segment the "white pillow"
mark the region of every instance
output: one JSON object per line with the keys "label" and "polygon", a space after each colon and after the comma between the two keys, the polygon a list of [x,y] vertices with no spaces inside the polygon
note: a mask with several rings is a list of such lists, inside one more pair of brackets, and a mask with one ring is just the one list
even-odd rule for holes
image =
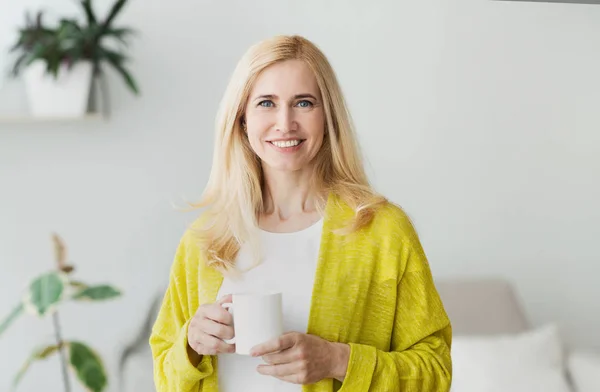
{"label": "white pillow", "polygon": [[566,372],[564,364],[563,349],[557,326],[552,323],[520,334],[480,336],[454,336],[452,346],[453,376],[451,392],[572,392],[566,377]]}
{"label": "white pillow", "polygon": [[577,392],[596,392],[600,391],[600,353],[594,353],[586,351],[575,351],[568,357],[568,367],[571,378]]}

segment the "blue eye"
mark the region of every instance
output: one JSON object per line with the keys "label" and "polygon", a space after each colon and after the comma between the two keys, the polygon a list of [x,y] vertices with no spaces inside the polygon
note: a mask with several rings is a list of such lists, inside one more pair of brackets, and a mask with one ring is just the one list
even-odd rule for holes
{"label": "blue eye", "polygon": [[307,100],[301,100],[303,101],[299,101],[297,104],[299,107],[306,108],[313,106],[313,103]]}
{"label": "blue eye", "polygon": [[272,101],[270,100],[264,100],[260,102],[259,101],[258,106],[267,107],[272,107],[274,105]]}

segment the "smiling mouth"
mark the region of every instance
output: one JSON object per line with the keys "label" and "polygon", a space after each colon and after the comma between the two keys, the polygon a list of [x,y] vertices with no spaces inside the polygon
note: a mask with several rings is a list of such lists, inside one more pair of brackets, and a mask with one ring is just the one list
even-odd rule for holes
{"label": "smiling mouth", "polygon": [[306,140],[298,139],[294,139],[296,140],[276,141],[269,141],[269,143],[270,143],[277,147],[282,148],[286,148],[295,147],[303,143]]}

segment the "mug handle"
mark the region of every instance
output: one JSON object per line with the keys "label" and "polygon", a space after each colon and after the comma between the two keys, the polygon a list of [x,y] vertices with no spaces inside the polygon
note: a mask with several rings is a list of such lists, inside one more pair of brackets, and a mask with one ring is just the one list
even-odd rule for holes
{"label": "mug handle", "polygon": [[[233,303],[224,303],[221,305],[224,309],[228,310],[229,313],[233,315]],[[232,339],[226,340],[228,339],[223,339],[224,342],[228,344],[235,344],[235,335]]]}

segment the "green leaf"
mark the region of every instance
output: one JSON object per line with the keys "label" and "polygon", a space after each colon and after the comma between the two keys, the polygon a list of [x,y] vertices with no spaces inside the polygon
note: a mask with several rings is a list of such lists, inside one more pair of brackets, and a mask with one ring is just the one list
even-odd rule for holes
{"label": "green leaf", "polygon": [[129,88],[137,95],[139,94],[139,90],[136,83],[134,79],[129,73],[128,71],[123,68],[120,64],[114,64],[113,66],[117,69],[122,76]]}
{"label": "green leaf", "polygon": [[26,61],[29,55],[28,53],[22,53],[17,59],[14,64],[11,73],[14,76],[18,76],[19,72],[20,71],[22,66]]}
{"label": "green leaf", "polygon": [[113,37],[126,47],[130,46],[129,45],[129,41],[128,43],[126,36],[135,34],[135,30],[128,28],[118,28],[114,29],[107,29],[105,32],[105,37]]}
{"label": "green leaf", "polygon": [[113,21],[119,13],[125,4],[127,0],[118,0],[113,6],[110,11],[108,16],[105,21],[103,25],[104,30],[108,29]]}
{"label": "green leaf", "polygon": [[29,291],[25,299],[25,305],[33,310],[37,315],[42,316],[46,314],[50,309],[60,301],[64,288],[63,279],[56,272],[50,272],[37,278],[30,284]]}
{"label": "green leaf", "polygon": [[84,9],[88,22],[90,25],[98,23],[97,22],[91,3],[91,0],[82,0],[81,3]]}
{"label": "green leaf", "polygon": [[25,44],[25,37],[23,32],[22,31],[19,37],[19,38],[15,44],[9,48],[8,52],[10,53],[14,52],[20,48]]}
{"label": "green leaf", "polygon": [[64,29],[69,28],[72,33],[76,32],[80,33],[82,31],[80,26],[79,25],[76,20],[72,19],[68,19],[64,18],[65,19],[61,19],[60,24],[61,28]]}
{"label": "green leaf", "polygon": [[41,42],[36,42],[38,43],[35,43],[25,63],[25,66],[28,66],[38,59],[42,59],[44,58],[44,54],[47,50],[47,48],[45,44]]}
{"label": "green leaf", "polygon": [[41,360],[45,359],[59,349],[58,345],[52,345],[36,349],[22,366],[21,368],[15,377],[13,383],[13,388],[15,388],[18,384],[33,362],[37,360]]}
{"label": "green leaf", "polygon": [[47,63],[47,70],[46,68],[47,73],[51,74],[55,79],[57,78],[61,63],[61,59],[58,55],[52,54],[46,59]]}
{"label": "green leaf", "polygon": [[107,376],[102,362],[99,356],[89,347],[83,343],[79,342],[69,342],[69,360],[71,365],[74,369],[78,379],[91,391],[96,392],[102,392],[107,385]]}
{"label": "green leaf", "polygon": [[126,35],[133,35],[137,32],[134,29],[130,28],[110,28],[105,31],[105,34],[108,36],[112,35],[120,38]]}
{"label": "green leaf", "polygon": [[15,319],[23,313],[24,308],[22,303],[21,303],[16,307],[12,310],[12,311],[7,317],[0,325],[0,335],[4,332]]}
{"label": "green leaf", "polygon": [[98,301],[111,299],[120,296],[121,292],[113,287],[108,285],[99,285],[85,288],[72,297],[73,299],[80,300],[87,300]]}
{"label": "green leaf", "polygon": [[36,18],[36,27],[42,27],[43,25],[43,15],[44,11],[38,11]]}
{"label": "green leaf", "polygon": [[103,51],[107,58],[108,63],[111,65],[119,72],[130,89],[137,95],[139,94],[139,90],[135,81],[126,69],[121,64],[125,58],[125,57],[117,53],[107,50]]}
{"label": "green leaf", "polygon": [[80,289],[84,289],[90,286],[80,281],[73,280],[69,280],[69,285],[75,288]]}
{"label": "green leaf", "polygon": [[124,62],[127,59],[125,55],[116,51],[108,49],[101,47],[98,48],[98,53],[101,57],[105,57],[107,61],[111,63],[120,64]]}

